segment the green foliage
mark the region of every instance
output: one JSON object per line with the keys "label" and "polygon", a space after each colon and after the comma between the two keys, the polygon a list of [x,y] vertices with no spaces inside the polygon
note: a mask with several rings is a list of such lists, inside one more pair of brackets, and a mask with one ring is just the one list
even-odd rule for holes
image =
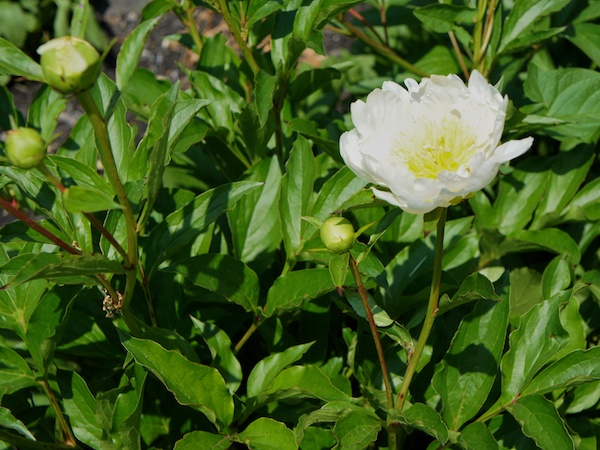
{"label": "green foliage", "polygon": [[[75,95],[85,113],[42,163],[27,170],[10,165],[4,142],[0,147],[0,206],[18,220],[2,222],[0,236],[0,448],[189,449],[364,449],[369,448],[536,449],[596,449],[600,444],[600,351],[597,345],[600,319],[600,190],[598,148],[600,136],[599,1],[535,0],[446,2],[398,0],[343,1],[261,0],[152,0],[145,6],[140,24],[123,42],[116,60],[115,80],[102,73],[90,90]],[[464,202],[449,208],[440,271],[434,267],[442,214],[413,215],[374,199],[367,183],[342,164],[338,146],[340,134],[352,128],[349,105],[386,81],[453,73],[464,77],[475,68],[511,99],[503,140],[535,136],[534,148],[502,169],[496,181]],[[18,112],[11,92],[0,87],[0,128],[32,127],[49,144],[68,98],[46,86],[41,66],[19,46],[37,25],[41,2],[0,1],[0,26],[10,8],[14,22],[0,30],[0,73],[41,83],[28,111]],[[168,12],[182,22],[183,34],[169,37],[197,56],[180,82],[169,83],[138,65],[150,35]],[[93,30],[88,2],[56,2],[63,31],[89,40]],[[357,235],[335,255],[324,247],[318,227],[330,217],[341,217]],[[193,14],[199,7],[213,10],[230,31],[212,37],[199,35]],[[441,286],[435,311],[426,311],[433,277]],[[427,341],[418,342],[421,331],[431,325]],[[336,37],[348,45],[331,46]]]}

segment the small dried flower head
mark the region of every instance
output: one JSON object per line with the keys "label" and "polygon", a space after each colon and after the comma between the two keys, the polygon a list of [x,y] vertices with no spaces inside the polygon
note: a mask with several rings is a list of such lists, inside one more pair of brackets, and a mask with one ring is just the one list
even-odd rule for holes
{"label": "small dried flower head", "polygon": [[331,217],[323,223],[320,229],[320,237],[326,248],[335,253],[341,253],[349,251],[354,246],[355,240],[355,231],[353,226],[350,221],[342,217]]}
{"label": "small dried flower head", "polygon": [[37,52],[41,55],[40,62],[47,84],[65,94],[74,94],[85,90],[92,86],[99,74],[101,63],[100,55],[90,43],[80,38],[69,36],[65,36],[50,40],[38,48]]}
{"label": "small dried flower head", "polygon": [[8,131],[5,145],[6,155],[14,166],[25,169],[28,169],[36,166],[42,162],[46,155],[47,147],[39,132],[33,128],[21,127],[16,129]]}
{"label": "small dried flower head", "polygon": [[406,89],[393,82],[384,82],[382,89],[376,89],[368,95],[366,101],[357,101],[351,105],[351,114],[355,129],[343,134],[340,140],[341,155],[348,167],[360,178],[388,189],[373,189],[374,194],[379,198],[412,213],[424,213],[456,203],[488,185],[495,177],[501,164],[521,155],[531,147],[533,141],[531,137],[499,144],[504,128],[508,100],[478,72],[474,70],[467,85],[457,75],[426,77],[419,83],[411,79],[405,80]]}

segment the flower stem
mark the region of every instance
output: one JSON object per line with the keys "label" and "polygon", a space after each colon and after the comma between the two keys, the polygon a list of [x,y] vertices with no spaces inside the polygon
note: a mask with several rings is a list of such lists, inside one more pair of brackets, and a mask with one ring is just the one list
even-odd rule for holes
{"label": "flower stem", "polygon": [[62,411],[54,393],[50,387],[46,379],[40,380],[40,382],[51,404],[57,415],[58,421],[65,435],[66,439],[66,445],[71,448],[76,447],[77,443],[74,435]]}
{"label": "flower stem", "polygon": [[[349,254],[349,265],[357,286],[359,295],[361,299],[367,318],[377,353],[378,357],[386,393],[388,412],[394,407],[393,399],[393,392],[386,361],[380,337],[369,302],[367,293],[364,286],[356,260]],[[388,447],[392,450],[397,448],[397,430],[395,426],[391,424],[388,427],[388,437],[389,443]]]}
{"label": "flower stem", "polygon": [[79,101],[88,117],[95,133],[99,155],[105,171],[116,193],[119,202],[122,207],[126,225],[127,239],[127,260],[124,265],[127,272],[126,283],[121,306],[123,317],[128,326],[133,326],[134,330],[139,329],[136,319],[130,316],[129,307],[137,279],[136,278],[137,259],[138,255],[136,221],[134,217],[132,208],[120,178],[113,154],[108,132],[107,121],[98,108],[89,89],[76,95]]}
{"label": "flower stem", "polygon": [[185,11],[185,15],[182,14],[179,18],[188,30],[196,47],[196,53],[201,56],[202,53],[203,45],[202,40],[198,32],[194,16],[195,6],[193,2],[189,0],[185,0],[184,11]]}
{"label": "flower stem", "polygon": [[251,325],[246,332],[234,347],[233,350],[234,355],[238,353],[243,346],[254,333],[261,326],[263,322],[259,316]]}
{"label": "flower stem", "polygon": [[442,267],[444,232],[447,209],[442,207],[437,226],[436,246],[433,269],[433,275],[428,305],[425,318],[422,329],[413,354],[411,356],[406,369],[405,375],[396,400],[396,409],[402,410],[410,384],[420,360],[432,328],[438,308]]}
{"label": "flower stem", "polygon": [[253,74],[256,75],[260,70],[260,69],[251,51],[243,37],[228,8],[227,4],[227,0],[219,0],[219,9],[226,23],[241,51]]}
{"label": "flower stem", "polygon": [[400,56],[393,50],[387,46],[381,44],[368,36],[356,27],[346,20],[342,20],[341,22],[355,37],[359,39],[379,53],[409,71],[420,77],[427,77],[429,74],[415,66]]}

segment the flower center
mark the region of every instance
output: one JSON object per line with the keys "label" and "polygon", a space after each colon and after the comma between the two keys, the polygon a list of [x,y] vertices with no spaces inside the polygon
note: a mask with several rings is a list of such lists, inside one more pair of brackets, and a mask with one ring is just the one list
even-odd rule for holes
{"label": "flower center", "polygon": [[441,171],[455,172],[462,166],[467,164],[477,150],[475,130],[458,117],[453,115],[448,115],[440,121],[431,121],[421,124],[417,124],[417,129],[408,136],[404,135],[394,148],[393,153],[400,157],[416,178],[427,178],[436,179]]}

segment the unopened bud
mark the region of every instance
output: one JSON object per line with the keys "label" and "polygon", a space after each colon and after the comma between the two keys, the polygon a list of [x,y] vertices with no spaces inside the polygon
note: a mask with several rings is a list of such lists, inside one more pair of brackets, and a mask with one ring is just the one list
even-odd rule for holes
{"label": "unopened bud", "polygon": [[50,40],[38,48],[37,52],[41,55],[40,63],[44,74],[46,83],[64,94],[73,94],[86,90],[92,86],[99,74],[101,63],[100,55],[90,43],[80,38],[69,36],[65,36]]}
{"label": "unopened bud", "polygon": [[46,155],[47,147],[38,131],[32,128],[22,127],[17,129],[8,131],[5,146],[6,154],[13,165],[20,168],[27,169],[34,167],[41,163]]}
{"label": "unopened bud", "polygon": [[342,217],[333,217],[326,220],[322,225],[320,231],[320,237],[326,248],[335,253],[342,253],[350,250],[354,246],[355,240],[355,231],[353,226],[350,221]]}

